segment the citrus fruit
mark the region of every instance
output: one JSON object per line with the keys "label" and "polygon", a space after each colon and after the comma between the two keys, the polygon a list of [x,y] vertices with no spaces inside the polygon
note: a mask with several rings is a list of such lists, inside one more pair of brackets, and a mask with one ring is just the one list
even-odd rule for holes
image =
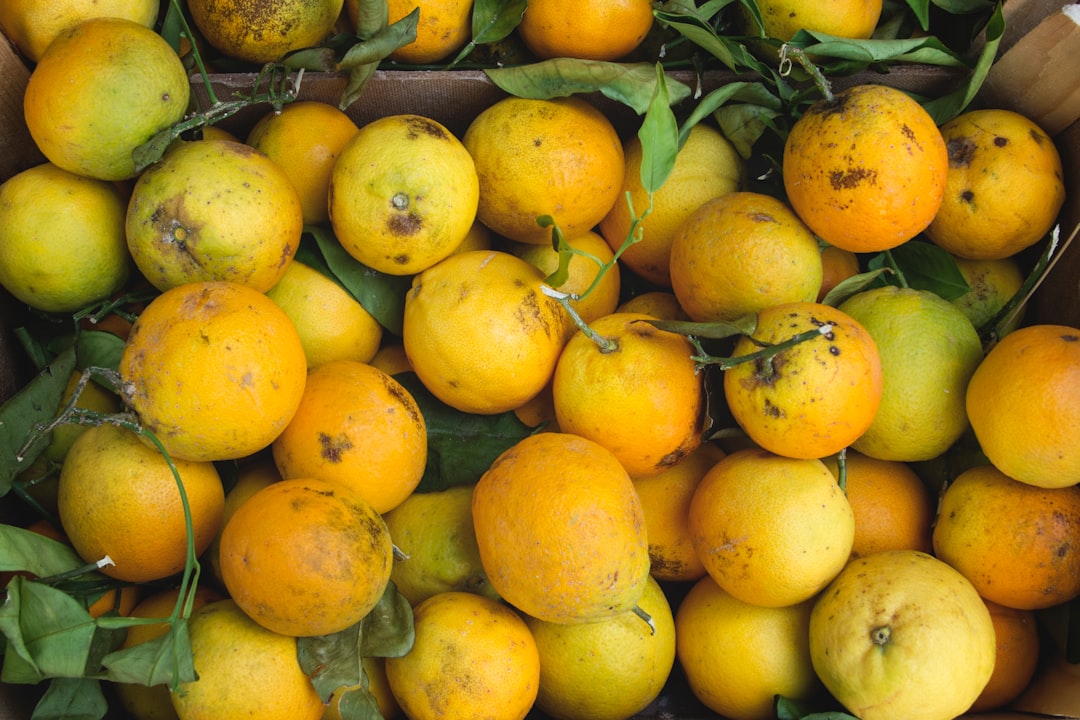
{"label": "citrus fruit", "polygon": [[1065,200],[1065,185],[1061,158],[1054,142],[1035,122],[1020,113],[1000,108],[969,110],[942,125],[941,131],[948,148],[949,168],[945,193],[941,206],[925,233],[931,241],[957,256],[970,259],[998,259],[1012,256],[1040,241],[1051,229]]}
{"label": "citrus fruit", "polygon": [[648,314],[662,320],[689,320],[690,318],[681,307],[674,293],[666,290],[652,290],[635,295],[621,303],[616,309],[617,312],[627,312]]}
{"label": "citrus fruit", "polygon": [[644,511],[650,558],[650,574],[658,580],[670,582],[684,582],[698,580],[706,571],[694,545],[689,526],[689,508],[694,493],[702,477],[726,454],[714,443],[704,443],[679,463],[651,476],[636,478],[633,482]]}
{"label": "citrus fruit", "polygon": [[[403,19],[415,9],[419,9],[414,41],[395,50],[387,58],[392,61],[409,64],[433,64],[447,59],[469,41],[472,35],[471,21],[473,4],[472,0],[389,0],[387,22],[393,23]],[[346,6],[355,27],[359,4],[358,0],[346,0]]]}
{"label": "citrus fruit", "polygon": [[970,709],[973,713],[1002,708],[1017,698],[1029,685],[1038,667],[1040,656],[1040,633],[1035,612],[1028,610],[1019,610],[1002,606],[983,599],[989,610],[994,627],[997,647],[994,669],[990,679]]}
{"label": "citrus fruit", "polygon": [[[845,453],[845,494],[853,511],[855,522],[855,534],[851,557],[863,557],[883,550],[910,549],[932,553],[931,533],[936,508],[935,497],[917,473],[907,463],[871,458],[851,449]],[[839,481],[839,464],[836,456],[822,459]]]}
{"label": "citrus fruit", "polygon": [[339,360],[322,365],[310,372],[299,406],[286,427],[272,444],[273,459],[284,478],[314,477],[338,482],[357,492],[379,513],[390,511],[412,493],[422,478],[427,462],[427,426],[416,400],[397,380],[372,366],[352,360]]}
{"label": "citrus fruit", "polygon": [[284,310],[298,330],[309,370],[335,360],[350,360],[369,363],[379,349],[383,334],[383,327],[353,296],[334,280],[310,266],[294,260],[288,266],[279,281],[266,291],[266,295]]}
{"label": "citrus fruit", "polygon": [[[390,689],[385,670],[385,658],[370,656],[360,658],[366,681],[366,690],[373,700],[383,720],[392,720],[400,715],[400,708]],[[322,720],[344,720],[342,713],[342,704],[343,696],[348,692],[363,686],[341,686],[333,692],[331,697],[325,708]]]}
{"label": "citrus fruit", "polygon": [[675,623],[678,661],[685,674],[692,694],[708,708],[732,720],[767,720],[775,717],[774,703],[777,695],[792,699],[811,700],[821,696],[821,686],[812,667],[808,645],[811,601],[775,608],[744,603],[722,589],[707,574],[693,585],[676,610]]}
{"label": "citrus fruit", "polygon": [[437,121],[414,114],[387,116],[364,125],[341,151],[333,167],[329,188],[329,218],[338,240],[350,255],[366,266],[393,275],[413,275],[449,256],[468,234],[476,217],[480,186],[474,161],[459,139]]}
{"label": "citrus fruit", "polygon": [[474,160],[481,187],[477,218],[498,235],[521,242],[545,243],[550,241],[552,230],[539,224],[538,217],[550,216],[567,237],[595,228],[620,196],[624,171],[624,155],[621,141],[611,121],[596,107],[575,96],[547,100],[510,97],[497,101],[479,113],[465,130],[462,141]]}
{"label": "citrus fruit", "polygon": [[536,708],[548,716],[562,720],[624,720],[642,711],[659,696],[674,666],[676,637],[672,610],[660,585],[650,577],[639,605],[651,620],[651,626],[632,610],[592,623],[562,624],[542,621],[528,616],[524,618],[536,642],[540,660],[540,677]]}
{"label": "citrus fruit", "polygon": [[540,671],[536,643],[523,619],[511,609],[489,598],[467,592],[444,592],[431,597],[414,609],[415,640],[410,651],[403,656],[386,658],[385,665],[389,685],[405,715],[413,720],[432,720],[449,717],[521,720],[527,715],[537,696]]}
{"label": "citrus fruit", "polygon": [[132,20],[102,17],[88,20],[62,31],[41,57],[31,73],[23,99],[24,116],[29,133],[45,158],[69,172],[105,180],[127,180],[139,173],[132,153],[156,134],[181,120],[187,111],[190,94],[189,78],[179,57],[165,39],[150,28]]}
{"label": "citrus fruit", "polygon": [[631,480],[611,452],[585,438],[562,432],[544,432],[525,437],[500,455],[477,482],[472,499],[472,514],[481,560],[491,584],[503,599],[527,614],[544,621],[567,623],[600,620],[634,608],[643,594],[650,569],[643,511]]}
{"label": "citrus fruit", "polygon": [[679,227],[693,211],[712,198],[740,189],[745,174],[743,161],[731,143],[719,130],[709,124],[699,123],[694,125],[677,153],[671,172],[650,199],[641,179],[643,150],[640,138],[636,134],[624,142],[625,163],[622,192],[608,213],[599,223],[599,230],[613,250],[619,250],[630,236],[634,220],[629,203],[624,199],[628,192],[634,215],[641,219],[633,232],[640,232],[640,238],[621,253],[620,262],[635,274],[660,287],[671,287],[669,264],[672,239]]}
{"label": "citrus fruit", "polygon": [[859,84],[837,92],[833,98],[815,103],[793,124],[785,143],[782,162],[783,183],[790,205],[811,230],[829,244],[857,253],[881,251],[893,248],[920,234],[933,220],[941,204],[948,172],[948,156],[944,139],[930,114],[905,92],[885,85]]}
{"label": "citrus fruit", "polygon": [[782,303],[812,301],[817,297],[823,277],[821,254],[816,238],[785,203],[771,196],[754,192],[730,192],[707,201],[689,215],[672,237],[669,263],[671,286],[681,306],[692,319],[699,322],[734,320]]}
{"label": "citrus fruit", "polygon": [[403,344],[396,338],[387,343],[384,336],[384,341],[375,355],[368,363],[391,376],[406,372],[412,372],[411,365],[405,352]]}
{"label": "citrus fruit", "polygon": [[331,34],[343,8],[343,0],[261,0],[254,2],[247,0],[188,0],[188,9],[197,28],[208,43],[226,56],[252,63],[265,63],[277,60],[289,52],[318,45]]}
{"label": "citrus fruit", "polygon": [[325,223],[329,221],[329,187],[333,166],[345,145],[354,137],[358,130],[356,123],[343,111],[331,104],[314,101],[295,101],[262,116],[246,135],[245,142],[274,161],[287,175],[299,194],[304,224]]}
{"label": "citrus fruit", "polygon": [[938,456],[955,443],[969,426],[964,406],[964,394],[968,382],[983,356],[981,341],[972,324],[958,307],[928,291],[887,286],[858,292],[840,304],[839,310],[849,315],[866,329],[877,346],[882,368],[882,397],[878,409],[866,431],[851,446],[864,454],[881,459],[909,462],[927,460]]}
{"label": "citrus fruit", "polygon": [[268,157],[244,144],[228,141],[204,140],[180,144],[140,175],[133,188],[126,216],[127,245],[138,269],[151,284],[161,290],[196,281],[231,281],[265,292],[281,278],[297,251],[303,227],[302,211],[296,189],[284,171]]}
{"label": "citrus fruit", "polygon": [[270,298],[249,287],[227,281],[184,284],[161,294],[148,304],[133,326],[119,363],[122,397],[144,427],[154,433],[174,458],[197,460],[226,460],[246,457],[270,445],[289,422],[300,403],[306,380],[306,361],[299,335],[289,318]]}
{"label": "citrus fruit", "polygon": [[934,554],[954,567],[967,577],[983,597],[1004,606],[1019,609],[1041,609],[1060,604],[1080,595],[1080,561],[1076,550],[1080,533],[1080,487],[1042,488],[1013,480],[989,464],[964,471],[947,487],[941,497],[933,538]]}
{"label": "citrus fruit", "polygon": [[828,328],[826,333],[809,338],[773,355],[739,363],[725,371],[723,380],[724,394],[732,417],[756,444],[775,453],[796,458],[818,458],[833,454],[852,444],[872,425],[883,397],[883,364],[871,333],[855,319],[834,307],[808,302],[774,305],[759,312],[753,336],[739,336],[731,358],[746,357],[772,344],[782,343],[801,333]]}
{"label": "citrus fruit", "polygon": [[[88,428],[71,446],[61,470],[58,493],[58,513],[63,530],[80,556],[89,563],[109,556],[114,564],[102,567],[100,572],[122,581],[141,582],[161,579],[184,570],[189,542],[179,486],[164,456],[133,432],[108,423]],[[220,528],[225,495],[218,472],[211,463],[186,461],[175,457],[171,459],[177,469],[190,510],[194,535],[190,540],[196,555],[202,554]]]}
{"label": "citrus fruit", "polygon": [[97,17],[113,17],[124,18],[149,28],[155,25],[161,6],[159,0],[63,0],[59,2],[42,3],[35,0],[10,0],[0,5],[0,30],[33,64],[39,60],[50,43],[64,31],[84,21]]}
{"label": "citrus fruit", "polygon": [[860,272],[859,258],[855,253],[832,246],[828,245],[821,248],[823,275],[821,287],[816,301],[821,302],[830,291],[843,281],[854,276]]}
{"label": "citrus fruit", "polygon": [[[970,287],[970,291],[950,300],[959,307],[980,332],[1019,291],[1023,283],[1024,277],[1017,261],[1013,257],[988,260],[971,260],[956,258],[957,267]],[[1021,305],[1018,310],[1004,325],[998,334],[1003,335],[1017,328],[1023,320],[1025,306]]]}
{"label": "citrus fruit", "polygon": [[241,609],[262,626],[288,636],[315,636],[336,633],[360,621],[377,604],[388,584],[392,560],[392,544],[384,521],[362,496],[337,482],[297,478],[272,483],[255,493],[237,508],[222,532],[220,555],[222,578],[230,595]]}
{"label": "citrus fruit", "polygon": [[1065,487],[1080,482],[1080,381],[1080,330],[1067,326],[1039,324],[1015,330],[994,345],[976,369],[967,388],[966,410],[979,445],[990,461],[1004,473],[1017,480],[1042,487]]}
{"label": "citrus fruit", "polygon": [[235,481],[225,494],[221,527],[203,556],[220,588],[224,588],[221,572],[220,553],[220,538],[225,526],[240,505],[262,488],[282,479],[280,474],[268,453],[262,453],[244,459],[237,464]]}
{"label": "citrus fruit", "polygon": [[561,430],[588,438],[610,450],[632,477],[646,476],[676,465],[701,444],[706,414],[704,381],[693,359],[693,347],[685,336],[659,329],[650,323],[650,315],[611,313],[590,323],[591,331],[602,338],[603,345],[582,331],[571,337],[559,358],[552,381],[552,393],[556,420]]}
{"label": "citrus fruit", "polygon": [[230,598],[204,604],[189,620],[190,643],[197,680],[181,684],[172,694],[172,702],[180,720],[207,720],[211,718],[240,717],[257,707],[259,717],[268,720],[319,720],[323,711],[323,701],[298,663],[296,638],[272,632],[256,623]]}
{"label": "citrus fruit", "polygon": [[643,42],[653,24],[652,4],[647,0],[595,0],[585,3],[568,0],[532,0],[527,7],[517,27],[519,36],[528,49],[540,59],[567,58],[607,61],[617,60],[629,54]]}
{"label": "citrus fruit", "polygon": [[541,392],[551,378],[565,339],[564,309],[557,301],[543,294],[541,287],[545,276],[535,265],[508,253],[494,250],[457,253],[414,277],[405,299],[402,336],[407,357],[422,384],[442,402],[466,413],[493,414],[515,409]]}
{"label": "citrus fruit", "polygon": [[0,284],[18,300],[38,310],[55,313],[79,310],[110,296],[121,288],[129,277],[132,265],[124,235],[125,196],[111,183],[74,174],[48,162],[16,174],[0,185],[0,234],[5,239],[0,245]]}
{"label": "citrus fruit", "polygon": [[383,516],[395,546],[404,555],[404,559],[396,559],[391,574],[391,581],[413,606],[440,592],[457,591],[474,592],[498,600],[498,596],[485,575],[477,544],[471,509],[473,485],[468,484],[433,492],[414,493]]}
{"label": "citrus fruit", "polygon": [[893,550],[852,560],[815,602],[810,619],[810,650],[814,669],[832,695],[852,713],[866,720],[903,717],[947,720],[962,714],[970,707],[990,679],[996,654],[995,634],[990,612],[970,582],[952,567],[930,555],[914,550]]}
{"label": "citrus fruit", "polygon": [[[786,42],[791,40],[799,30],[807,30],[844,38],[869,39],[876,28],[882,12],[882,0],[829,0],[825,2],[818,0],[757,0],[757,6],[761,16],[765,36]],[[743,32],[748,35],[758,35],[758,29],[748,13],[744,12],[739,15]]]}
{"label": "citrus fruit", "polygon": [[819,459],[790,459],[751,447],[727,455],[704,474],[692,497],[689,510],[689,530],[696,550],[709,575],[727,592],[742,601],[768,607],[793,605],[812,598],[842,570],[850,555],[854,534],[853,510],[832,474]]}

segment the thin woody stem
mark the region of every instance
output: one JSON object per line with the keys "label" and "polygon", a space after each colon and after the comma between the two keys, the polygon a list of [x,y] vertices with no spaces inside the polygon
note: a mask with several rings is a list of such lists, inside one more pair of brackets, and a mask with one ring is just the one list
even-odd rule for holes
{"label": "thin woody stem", "polygon": [[722,370],[727,370],[741,364],[769,359],[783,351],[808,340],[829,334],[833,329],[832,324],[825,324],[820,327],[797,334],[781,343],[769,344],[749,338],[763,348],[753,353],[734,357],[723,357],[713,356],[707,353],[696,338],[689,337],[697,352],[693,358],[700,368],[710,365],[716,365]]}

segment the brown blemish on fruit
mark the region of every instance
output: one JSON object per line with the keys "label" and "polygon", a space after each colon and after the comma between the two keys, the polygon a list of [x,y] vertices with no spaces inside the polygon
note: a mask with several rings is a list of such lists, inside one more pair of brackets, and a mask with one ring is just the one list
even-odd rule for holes
{"label": "brown blemish on fruit", "polygon": [[955,168],[966,167],[970,165],[974,157],[977,147],[975,143],[971,138],[965,137],[959,137],[948,140],[946,145],[947,149],[949,165]]}
{"label": "brown blemish on fruit", "polygon": [[427,118],[416,116],[411,116],[406,120],[407,136],[408,139],[416,139],[422,135],[426,135],[438,139],[447,139],[447,132],[438,124]]}
{"label": "brown blemish on fruit", "polygon": [[333,437],[325,433],[318,433],[318,440],[320,447],[320,456],[327,461],[331,463],[341,463],[344,452],[352,449],[353,445],[348,437],[343,434]]}
{"label": "brown blemish on fruit", "polygon": [[749,214],[749,219],[754,222],[761,223],[772,222],[776,222],[775,218],[767,213],[760,212],[757,212]]}
{"label": "brown blemish on fruit", "polygon": [[973,203],[974,197],[974,193],[971,189],[966,189],[960,193],[960,200],[965,203]]}
{"label": "brown blemish on fruit", "polygon": [[[400,191],[390,198],[391,214],[387,222],[387,227],[392,234],[399,236],[411,236],[423,230],[423,221],[420,215],[415,210],[415,202],[412,201],[407,193]],[[420,201],[419,196],[415,200]]]}
{"label": "brown blemish on fruit", "polygon": [[994,147],[1005,147],[1009,142],[1008,138],[1001,136],[995,136],[993,140]]}
{"label": "brown blemish on fruit", "polygon": [[404,388],[391,378],[383,378],[384,388],[406,411],[411,419],[418,429],[423,429],[424,425],[423,419],[415,403],[414,399]]}
{"label": "brown blemish on fruit", "polygon": [[858,187],[865,182],[872,184],[876,184],[876,179],[877,175],[876,171],[863,168],[850,168],[846,170],[837,170],[829,172],[829,181],[831,186],[834,190],[853,189]]}
{"label": "brown blemish on fruit", "polygon": [[155,234],[154,245],[161,253],[172,260],[172,264],[179,264],[185,268],[201,269],[201,263],[192,252],[199,242],[201,225],[196,223],[187,215],[183,195],[178,195],[164,201],[155,208],[149,217],[149,222]]}
{"label": "brown blemish on fruit", "polygon": [[1073,334],[1064,334],[1060,336],[1063,341],[1068,342],[1075,342],[1080,341],[1080,336]]}

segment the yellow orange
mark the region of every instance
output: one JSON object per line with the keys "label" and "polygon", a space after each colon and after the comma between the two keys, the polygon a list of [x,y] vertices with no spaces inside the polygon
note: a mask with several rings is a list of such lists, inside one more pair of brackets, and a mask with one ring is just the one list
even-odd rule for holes
{"label": "yellow orange", "polygon": [[974,713],[1002,708],[1012,702],[1028,687],[1038,668],[1040,657],[1040,631],[1035,611],[1008,608],[984,599],[990,613],[995,632],[997,648],[994,670],[988,682],[970,709]]}
{"label": "yellow orange", "polygon": [[159,0],[60,0],[56,2],[43,3],[32,0],[10,0],[0,5],[0,30],[33,64],[39,60],[50,43],[64,31],[86,20],[97,17],[116,17],[128,19],[149,28],[155,25],[161,6]]}
{"label": "yellow orange", "polygon": [[261,64],[277,60],[289,52],[318,45],[332,33],[343,7],[343,0],[218,0],[189,0],[188,9],[195,24],[207,43],[227,56],[247,62]]}
{"label": "yellow orange", "polygon": [[578,3],[571,0],[534,0],[528,6],[517,28],[522,41],[538,58],[545,59],[563,57],[608,61],[617,60],[629,54],[642,43],[653,24],[652,6],[648,0],[598,0],[587,3]]}

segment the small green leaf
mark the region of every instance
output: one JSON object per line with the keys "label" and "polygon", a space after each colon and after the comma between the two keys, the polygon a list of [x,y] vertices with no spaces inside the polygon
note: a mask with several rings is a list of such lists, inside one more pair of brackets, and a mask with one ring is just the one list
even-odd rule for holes
{"label": "small green leaf", "polygon": [[49,682],[45,692],[34,709],[32,720],[99,720],[108,713],[108,705],[99,680],[86,678],[57,678]]}
{"label": "small green leaf", "polygon": [[925,102],[923,105],[939,126],[952,119],[965,110],[978,93],[995,59],[1006,26],[1000,1],[985,28],[985,43],[970,77],[962,86],[953,92],[938,98]]}
{"label": "small green leaf", "polygon": [[791,40],[792,45],[803,49],[808,55],[852,60],[865,65],[882,62],[903,62],[928,64],[952,67],[968,67],[964,60],[934,37],[891,39],[853,39],[834,36],[824,33],[801,30]]}
{"label": "small green leaf", "polygon": [[361,38],[365,39],[371,37],[387,27],[389,20],[389,12],[388,3],[383,0],[358,0],[355,26],[356,34]]}
{"label": "small green leaf", "polygon": [[507,37],[519,24],[527,6],[527,0],[475,0],[472,12],[471,25],[473,42],[479,44],[485,44],[499,41]]}
{"label": "small green leaf", "polygon": [[641,183],[645,191],[651,195],[660,189],[674,168],[680,144],[679,128],[671,106],[662,66],[657,63],[656,70],[656,82],[653,97],[637,134],[641,143],[642,155],[640,170]]}
{"label": "small green leaf", "polygon": [[359,653],[361,657],[401,657],[408,653],[412,648],[415,637],[413,612],[411,604],[398,590],[395,584],[391,581],[377,604],[360,622],[360,638]]}
{"label": "small green leaf", "polygon": [[929,24],[930,0],[907,0],[907,4],[918,21],[920,28],[924,31],[929,31]]}
{"label": "small green leaf", "polygon": [[892,262],[902,277],[889,273],[880,274],[878,284],[906,285],[911,288],[933,292],[942,298],[951,301],[967,293],[971,289],[952,256],[943,249],[931,243],[917,240],[911,240],[891,250],[888,254],[882,253],[871,258],[867,264],[869,270],[878,270],[889,266],[888,258],[891,254]]}
{"label": "small green leaf", "polygon": [[338,709],[342,720],[384,720],[376,698],[369,689],[365,674],[365,680],[363,685],[350,688],[341,693],[338,703]]}
{"label": "small green leaf", "polygon": [[84,565],[83,561],[70,545],[52,539],[34,531],[0,523],[0,571],[26,571],[38,577],[47,577],[68,572]]}
{"label": "small green leaf", "polygon": [[749,315],[731,322],[699,322],[685,321],[651,320],[645,321],[662,330],[688,336],[705,339],[721,339],[739,335],[752,335],[756,329],[757,321],[757,315]]}
{"label": "small green leaf", "polygon": [[102,659],[102,664],[107,670],[107,678],[113,682],[135,683],[149,686],[193,681],[197,678],[193,664],[187,618],[179,617],[176,623],[163,634],[145,642],[111,652]]}
{"label": "small green leaf", "polygon": [[61,590],[17,576],[7,586],[7,599],[0,607],[0,632],[6,637],[7,643],[0,680],[8,683],[35,684],[47,678],[60,677],[83,677],[90,654],[96,628],[94,620],[79,602]]}
{"label": "small green leaf", "polygon": [[337,688],[359,684],[363,675],[360,652],[360,622],[331,635],[298,638],[297,643],[298,660],[301,667],[311,678],[316,690],[325,701]]}
{"label": "small green leaf", "polygon": [[822,304],[838,307],[842,302],[851,296],[876,284],[879,277],[886,271],[883,267],[866,272],[857,274],[843,280],[831,289],[822,300]]}
{"label": "small green leaf", "polygon": [[[104,368],[118,371],[120,360],[126,345],[125,341],[113,333],[102,331],[81,331],[76,339],[77,370],[82,371],[89,367]],[[101,375],[96,375],[94,379],[98,379]]]}
{"label": "small green leaf", "polygon": [[420,8],[416,7],[404,17],[387,26],[367,39],[360,39],[349,48],[339,64],[339,70],[347,70],[357,65],[365,65],[379,62],[398,49],[415,41]]}

